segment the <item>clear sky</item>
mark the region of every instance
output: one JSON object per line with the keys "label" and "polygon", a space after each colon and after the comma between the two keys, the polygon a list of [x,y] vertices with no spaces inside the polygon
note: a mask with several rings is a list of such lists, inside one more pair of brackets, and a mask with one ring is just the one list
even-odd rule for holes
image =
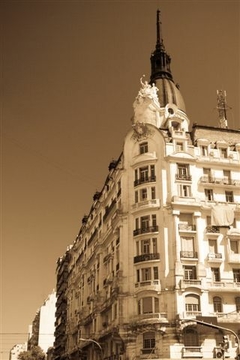
{"label": "clear sky", "polygon": [[1,53],[2,72],[1,85],[2,147],[2,268],[3,272],[2,301],[3,318],[1,360],[7,360],[9,350],[14,344],[26,341],[28,328],[37,310],[55,287],[55,277],[56,261],[74,240],[79,230],[83,215],[89,211],[95,191],[101,189],[107,175],[109,162],[120,155],[124,138],[130,126],[133,113],[132,104],[140,88],[140,78],[144,73],[148,80],[150,73],[150,54],[155,49],[156,33],[156,9],[161,9],[162,30],[165,47],[172,59],[171,69],[175,82],[179,83],[191,123],[217,125],[216,89],[227,90],[227,103],[232,108],[228,112],[229,128],[240,129],[240,1],[220,0],[104,1],[59,0],[1,1],[2,30]]}

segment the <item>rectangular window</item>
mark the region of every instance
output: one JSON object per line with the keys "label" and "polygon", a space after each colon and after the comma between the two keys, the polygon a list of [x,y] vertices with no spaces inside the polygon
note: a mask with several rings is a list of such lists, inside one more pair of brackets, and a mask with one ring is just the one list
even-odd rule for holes
{"label": "rectangular window", "polygon": [[152,251],[153,253],[157,253],[157,238],[153,238],[152,241]]}
{"label": "rectangular window", "polygon": [[189,185],[180,185],[179,188],[179,196],[182,197],[190,197],[191,195],[191,186]]}
{"label": "rectangular window", "polygon": [[184,280],[191,280],[196,279],[196,267],[194,266],[184,266]]}
{"label": "rectangular window", "polygon": [[227,148],[219,148],[220,153],[220,157],[223,158],[227,158]]}
{"label": "rectangular window", "polygon": [[213,201],[214,200],[213,193],[213,189],[205,189],[205,199],[208,201]]}
{"label": "rectangular window", "polygon": [[191,177],[189,173],[189,165],[187,164],[177,164],[177,179],[180,180],[191,180]]}
{"label": "rectangular window", "polygon": [[158,267],[153,267],[153,278],[154,280],[158,280],[159,278],[158,271]]}
{"label": "rectangular window", "polygon": [[233,269],[233,274],[234,282],[236,282],[240,283],[240,269]]}
{"label": "rectangular window", "polygon": [[146,332],[144,333],[143,334],[143,349],[154,349],[155,347],[155,333],[153,332]]}
{"label": "rectangular window", "polygon": [[208,154],[208,147],[206,146],[201,146],[201,155],[203,156],[207,156]]}
{"label": "rectangular window", "polygon": [[209,253],[212,254],[217,254],[217,244],[216,240],[210,239],[209,240]]}
{"label": "rectangular window", "polygon": [[147,190],[148,189],[144,188],[140,190],[140,201],[148,200],[147,199]]}
{"label": "rectangular window", "polygon": [[225,194],[226,202],[234,202],[234,198],[233,191],[225,191]]}
{"label": "rectangular window", "polygon": [[144,142],[139,145],[140,154],[143,154],[148,152],[148,143],[146,142]]}
{"label": "rectangular window", "polygon": [[238,254],[239,252],[239,248],[238,241],[236,240],[230,240],[230,245],[231,253]]}
{"label": "rectangular window", "polygon": [[228,170],[223,170],[223,177],[224,175],[223,183],[226,184],[231,184],[231,172]]}
{"label": "rectangular window", "polygon": [[152,297],[146,297],[142,299],[143,314],[149,313],[153,313],[152,302]]}
{"label": "rectangular window", "polygon": [[151,268],[145,268],[141,269],[142,271],[142,281],[146,281],[151,280]]}
{"label": "rectangular window", "polygon": [[151,197],[152,201],[154,199],[156,199],[156,194],[155,187],[151,187]]}
{"label": "rectangular window", "polygon": [[145,239],[147,240],[142,240],[141,243],[141,254],[149,254],[150,252],[150,239]]}
{"label": "rectangular window", "polygon": [[155,227],[157,226],[157,221],[156,216],[154,213],[152,216],[152,226]]}
{"label": "rectangular window", "polygon": [[183,251],[193,251],[194,249],[194,238],[192,237],[183,237],[181,238],[182,246]]}
{"label": "rectangular window", "polygon": [[211,268],[212,276],[212,280],[215,282],[219,282],[220,280],[220,269],[218,268]]}
{"label": "rectangular window", "polygon": [[177,142],[176,145],[176,151],[183,151],[184,147],[183,149],[183,142]]}
{"label": "rectangular window", "polygon": [[139,169],[140,180],[143,181],[147,181],[148,179],[148,167],[144,167]]}
{"label": "rectangular window", "polygon": [[135,203],[138,203],[138,191],[135,191]]}
{"label": "rectangular window", "polygon": [[145,217],[141,217],[141,229],[146,230],[149,228],[150,224],[149,225],[150,221],[150,217],[148,216],[143,216]]}

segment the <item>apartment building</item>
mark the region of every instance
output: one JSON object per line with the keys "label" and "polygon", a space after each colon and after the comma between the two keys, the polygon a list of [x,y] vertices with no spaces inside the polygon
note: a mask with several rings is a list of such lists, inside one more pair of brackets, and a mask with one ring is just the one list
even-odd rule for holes
{"label": "apartment building", "polygon": [[[194,124],[191,129],[183,98],[178,86],[174,82],[170,67],[171,60],[165,49],[162,38],[158,10],[157,15],[157,36],[156,47],[151,56],[151,76],[149,84],[144,78],[140,79],[140,87],[133,105],[134,114],[131,127],[125,138],[122,152],[117,160],[110,163],[105,182],[101,191],[95,193],[90,211],[83,219],[77,238],[57,264],[57,297],[55,359],[87,359],[91,360],[130,359],[152,359],[215,358],[224,356],[234,358],[239,351],[240,318],[240,131],[228,128],[226,113],[226,93],[218,90],[217,98],[219,121],[213,126]],[[213,326],[204,326],[201,321]]]}

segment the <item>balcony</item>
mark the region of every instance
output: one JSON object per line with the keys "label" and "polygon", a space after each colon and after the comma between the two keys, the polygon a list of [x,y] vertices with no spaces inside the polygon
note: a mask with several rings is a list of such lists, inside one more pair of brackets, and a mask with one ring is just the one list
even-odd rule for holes
{"label": "balcony", "polygon": [[217,316],[217,319],[218,323],[240,323],[240,313],[236,311],[235,312],[229,313],[222,313],[224,312],[218,313],[214,313],[214,316]]}
{"label": "balcony", "polygon": [[134,187],[135,187],[142,184],[151,182],[155,182],[156,180],[156,176],[154,175],[152,176],[146,176],[142,178],[138,179],[137,178],[134,182]]}
{"label": "balcony", "polygon": [[193,251],[180,251],[180,257],[182,258],[186,258],[191,259],[189,258],[197,259],[198,257],[198,256],[197,252]]}
{"label": "balcony", "polygon": [[202,347],[200,346],[184,346],[182,349],[182,358],[202,358],[203,356],[202,351]]}
{"label": "balcony", "polygon": [[192,181],[192,176],[188,174],[176,174],[175,177],[176,181],[177,180]]}
{"label": "balcony", "polygon": [[206,283],[207,287],[211,288],[211,290],[216,290],[219,292],[235,292],[240,290],[240,282],[236,282],[232,280],[227,280],[229,281],[207,281]]}
{"label": "balcony", "polygon": [[201,280],[199,279],[182,279],[180,282],[180,288],[183,290],[187,288],[188,287],[194,287],[201,288]]}
{"label": "balcony", "polygon": [[222,262],[222,254],[220,253],[209,253],[207,256],[208,263],[209,262],[216,262],[214,263],[218,262],[216,263]]}
{"label": "balcony", "polygon": [[138,228],[140,229],[135,229],[133,232],[133,236],[136,236],[142,234],[150,233],[154,232],[158,232],[158,226],[147,226],[149,227]]}
{"label": "balcony", "polygon": [[135,210],[142,208],[155,207],[159,208],[160,206],[160,200],[158,199],[149,199],[151,200],[147,200],[141,201],[132,205],[132,209]]}
{"label": "balcony", "polygon": [[225,185],[236,186],[240,186],[240,180],[235,179],[231,179],[227,177],[219,178],[212,177],[207,175],[205,175],[200,178],[200,183],[208,184]]}
{"label": "balcony", "polygon": [[161,287],[160,280],[144,280],[146,281],[142,281],[135,283],[135,287],[137,290],[138,291],[143,290],[144,287],[144,290],[154,290],[158,292],[162,291],[161,290]]}
{"label": "balcony", "polygon": [[232,264],[240,264],[240,254],[236,253],[228,253],[228,262]]}
{"label": "balcony", "polygon": [[220,232],[220,228],[217,226],[208,225],[206,228],[206,233],[217,234],[221,233]]}
{"label": "balcony", "polygon": [[194,231],[195,233],[196,229],[196,225],[190,224],[184,222],[180,222],[178,226],[179,231]]}
{"label": "balcony", "polygon": [[159,260],[160,258],[160,254],[158,253],[147,253],[149,254],[144,254],[135,256],[134,259],[134,264],[137,263],[146,261]]}
{"label": "balcony", "polygon": [[139,323],[137,324],[155,323],[168,323],[167,316],[167,314],[165,313],[148,313],[144,314],[140,314],[136,316],[134,316],[133,321]]}

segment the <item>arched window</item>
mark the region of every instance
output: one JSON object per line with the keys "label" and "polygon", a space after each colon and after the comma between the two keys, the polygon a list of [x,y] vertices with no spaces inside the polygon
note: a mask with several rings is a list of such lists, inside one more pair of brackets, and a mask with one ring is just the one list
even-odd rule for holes
{"label": "arched window", "polygon": [[199,341],[198,334],[196,330],[192,328],[186,327],[183,332],[184,347],[185,346],[199,346]]}
{"label": "arched window", "polygon": [[237,312],[240,312],[240,297],[236,297],[235,299],[236,309]]}
{"label": "arched window", "polygon": [[198,313],[200,310],[200,300],[199,296],[194,294],[189,294],[191,295],[186,295],[185,300],[185,306],[186,312],[191,313]]}
{"label": "arched window", "polygon": [[213,298],[213,306],[214,312],[222,312],[222,299],[220,297],[216,296],[214,297]]}

